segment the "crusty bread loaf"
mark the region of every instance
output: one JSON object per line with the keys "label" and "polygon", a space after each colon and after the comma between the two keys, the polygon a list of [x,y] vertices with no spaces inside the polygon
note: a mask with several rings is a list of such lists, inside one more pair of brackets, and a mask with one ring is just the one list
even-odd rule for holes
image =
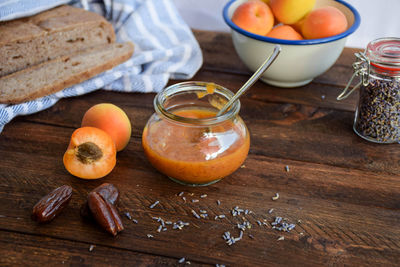
{"label": "crusty bread loaf", "polygon": [[72,54],[90,47],[111,43],[115,41],[115,35],[111,24],[98,14],[70,6],[60,6],[31,17],[0,23],[0,77],[25,68],[31,66],[62,56]]}
{"label": "crusty bread loaf", "polygon": [[122,44],[118,43],[113,43],[91,48],[69,56],[63,56],[17,72],[0,78],[0,103],[17,103],[35,99],[61,90],[88,79],[129,59],[132,55],[133,51],[133,43],[127,42]]}

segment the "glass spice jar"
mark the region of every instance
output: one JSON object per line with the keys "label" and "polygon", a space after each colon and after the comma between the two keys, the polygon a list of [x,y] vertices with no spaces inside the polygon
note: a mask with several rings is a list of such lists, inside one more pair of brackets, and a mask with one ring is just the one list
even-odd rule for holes
{"label": "glass spice jar", "polygon": [[[400,38],[381,38],[370,42],[364,52],[355,54],[358,60],[353,65],[354,73],[348,84],[342,93],[336,98],[339,100],[346,98],[355,90],[360,88],[360,93],[359,102],[355,114],[353,129],[359,136],[369,141],[377,143],[396,143],[400,142]],[[349,91],[351,82],[356,76],[361,76],[361,81]]]}
{"label": "glass spice jar", "polygon": [[143,131],[142,142],[145,154],[152,165],[159,171],[167,176],[172,180],[179,183],[192,186],[209,185],[231,174],[241,166],[246,158],[249,150],[250,142],[249,132],[245,124],[238,114],[240,109],[240,101],[235,101],[227,112],[217,116],[218,111],[233,97],[233,93],[227,89],[214,83],[200,82],[183,82],[168,87],[155,96],[154,103],[155,112],[149,119]]}

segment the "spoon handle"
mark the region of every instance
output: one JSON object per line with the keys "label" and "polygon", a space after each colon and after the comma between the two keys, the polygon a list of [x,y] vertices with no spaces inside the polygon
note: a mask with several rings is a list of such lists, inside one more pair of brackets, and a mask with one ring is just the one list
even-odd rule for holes
{"label": "spoon handle", "polygon": [[264,62],[258,69],[251,77],[237,92],[220,110],[217,114],[217,116],[221,115],[226,112],[233,103],[246,91],[251,87],[275,60],[281,51],[281,46],[279,45],[275,45],[273,52]]}

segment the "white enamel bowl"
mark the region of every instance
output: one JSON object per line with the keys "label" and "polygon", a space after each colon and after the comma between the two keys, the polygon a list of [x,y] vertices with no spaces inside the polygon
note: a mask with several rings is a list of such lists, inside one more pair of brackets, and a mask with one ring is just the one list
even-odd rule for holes
{"label": "white enamel bowl", "polygon": [[275,44],[280,44],[283,49],[273,65],[262,75],[261,80],[269,84],[280,87],[298,87],[309,83],[316,77],[328,70],[336,61],[344,48],[347,37],[355,31],[360,26],[360,15],[352,6],[341,0],[317,0],[314,8],[325,6],[333,6],[341,10],[345,15],[349,25],[347,30],[341,34],[330,37],[318,39],[296,41],[277,39],[254,34],[240,28],[232,22],[231,17],[237,7],[247,0],[232,0],[225,5],[223,12],[224,20],[231,29],[232,38],[235,49],[240,58],[249,69],[254,72],[262,63],[268,55],[272,53]]}

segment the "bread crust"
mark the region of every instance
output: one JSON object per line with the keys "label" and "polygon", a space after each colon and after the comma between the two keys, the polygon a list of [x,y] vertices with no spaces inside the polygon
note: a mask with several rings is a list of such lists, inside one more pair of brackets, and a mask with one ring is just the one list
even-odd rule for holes
{"label": "bread crust", "polygon": [[15,42],[21,42],[35,38],[39,38],[49,34],[66,31],[70,29],[84,25],[95,24],[101,25],[107,29],[111,36],[111,42],[115,42],[115,35],[111,24],[104,19],[101,15],[82,9],[67,5],[63,5],[43,12],[33,16],[26,18],[3,22],[0,22],[0,46],[7,44],[9,45]]}
{"label": "bread crust", "polygon": [[0,77],[49,60],[62,56],[74,53],[95,46],[115,42],[115,34],[112,25],[101,16],[95,13],[71,6],[60,6],[30,17],[6,22],[0,22]]}
{"label": "bread crust", "polygon": [[[74,55],[68,56],[63,56],[17,72],[11,74],[0,78],[0,103],[7,104],[14,104],[28,101],[54,93],[71,86],[80,83],[101,73],[118,65],[127,60],[132,56],[134,48],[133,44],[130,41],[123,44],[110,44],[89,49]],[[55,83],[46,85],[40,88],[32,88],[32,90],[21,96],[11,95],[7,97],[4,97],[5,90],[13,90],[10,88],[5,88],[4,82],[8,79],[18,79],[28,72],[37,72],[38,78],[40,75],[40,69],[44,67],[50,67],[55,64],[65,62],[69,60],[73,61],[74,59],[78,59],[85,56],[85,53],[89,53],[94,50],[99,51],[104,50],[105,47],[109,47],[111,46],[121,46],[121,51],[111,59],[107,61],[102,61],[97,64],[94,64],[90,67],[77,73],[64,76],[65,77],[58,77]],[[61,75],[61,73],[57,75]]]}

